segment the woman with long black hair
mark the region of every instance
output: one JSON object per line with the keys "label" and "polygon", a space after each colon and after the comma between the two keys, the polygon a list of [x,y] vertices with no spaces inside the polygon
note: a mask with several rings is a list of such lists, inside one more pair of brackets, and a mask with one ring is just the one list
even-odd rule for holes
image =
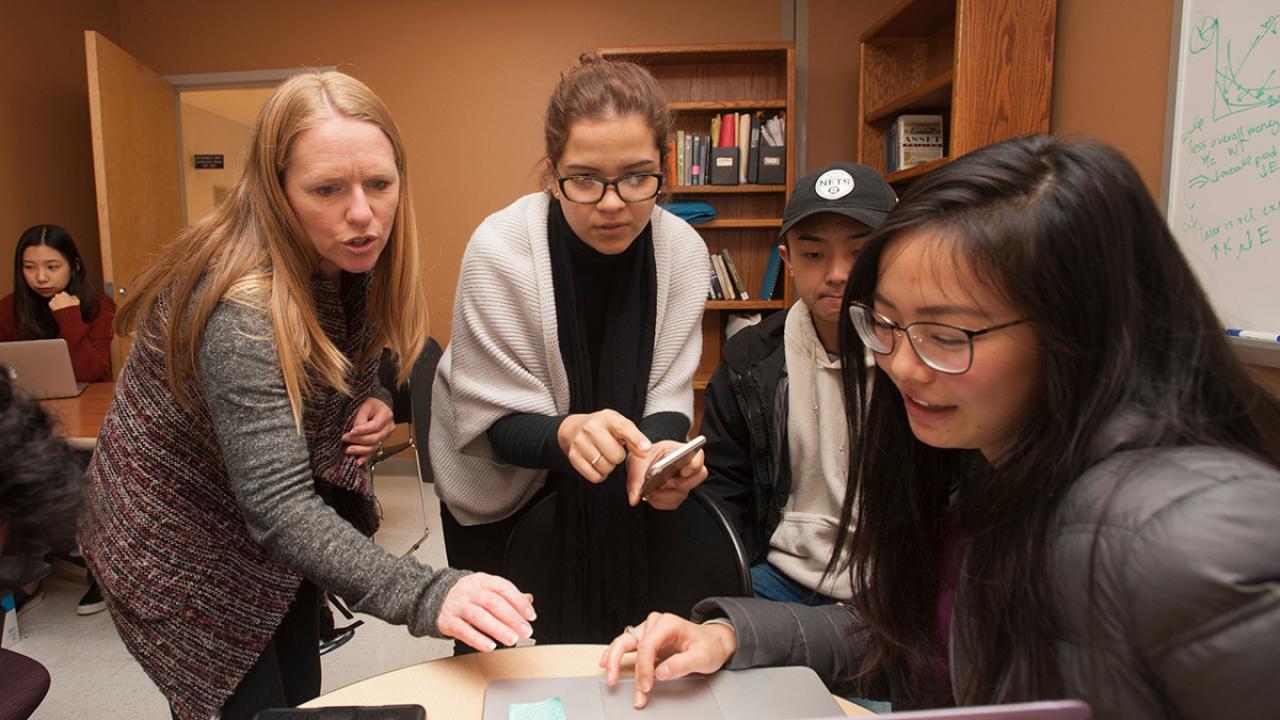
{"label": "woman with long black hair", "polygon": [[44,224],[30,227],[20,237],[15,251],[14,268],[15,289],[13,293],[0,300],[0,342],[60,338],[67,341],[77,382],[111,381],[110,347],[115,306],[112,301],[93,288],[75,242],[67,230],[58,225]]}
{"label": "woman with long black hair", "polygon": [[[707,626],[659,615],[616,640],[602,662],[614,682],[622,653],[637,648],[638,706],[656,679],[751,665],[803,664],[865,697],[888,697],[897,708],[1074,697],[1090,702],[1097,718],[1274,718],[1280,706],[1280,657],[1280,402],[1248,377],[1228,346],[1221,325],[1140,177],[1119,153],[1101,145],[1039,136],[1002,143],[966,156],[919,179],[863,251],[844,296],[851,323],[842,331],[846,391],[860,432],[843,517],[855,593],[848,606],[819,608],[720,598],[699,604],[695,619],[723,618]],[[861,385],[864,346],[878,354],[871,392]]]}

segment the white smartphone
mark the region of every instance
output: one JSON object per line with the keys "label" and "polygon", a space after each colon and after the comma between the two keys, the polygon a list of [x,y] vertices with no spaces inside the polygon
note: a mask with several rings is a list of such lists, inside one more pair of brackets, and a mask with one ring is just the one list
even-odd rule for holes
{"label": "white smartphone", "polygon": [[645,497],[679,472],[689,461],[692,457],[706,442],[705,436],[700,435],[671,451],[654,461],[646,471],[645,478],[641,491],[641,498]]}

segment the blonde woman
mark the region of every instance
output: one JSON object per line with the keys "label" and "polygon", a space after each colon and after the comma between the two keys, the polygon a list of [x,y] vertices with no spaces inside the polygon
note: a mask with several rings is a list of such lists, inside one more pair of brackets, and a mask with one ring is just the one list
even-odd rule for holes
{"label": "blonde woman", "polygon": [[168,699],[177,718],[250,718],[263,707],[296,705],[318,694],[320,679],[315,617],[317,586],[343,596],[353,608],[407,626],[414,635],[449,636],[485,651],[531,634],[532,605],[512,584],[497,577],[429,567],[384,553],[368,539],[377,522],[365,460],[387,434],[390,410],[375,388],[377,357],[388,346],[407,373],[427,334],[414,216],[400,135],[382,102],[360,81],[331,71],[297,76],[281,85],[261,111],[244,171],[228,200],[182,233],[137,285],[141,290],[120,309],[118,328],[137,332],[88,473],[82,544],[123,640]]}

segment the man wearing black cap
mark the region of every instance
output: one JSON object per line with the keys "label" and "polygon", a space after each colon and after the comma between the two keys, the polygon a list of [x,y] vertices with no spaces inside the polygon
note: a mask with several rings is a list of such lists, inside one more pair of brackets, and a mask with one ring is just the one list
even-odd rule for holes
{"label": "man wearing black cap", "polygon": [[786,313],[777,313],[733,336],[724,347],[722,361],[707,386],[702,426],[709,477],[702,486],[720,504],[741,536],[750,559],[756,595],[774,600],[817,604],[849,599],[853,591],[846,567],[828,577],[824,572],[832,555],[846,483],[848,463],[848,419],[842,396],[838,336],[845,284],[859,250],[896,204],[896,195],[875,170],[853,163],[835,163],[805,176],[797,184],[783,215],[781,256],[794,282],[799,300]]}

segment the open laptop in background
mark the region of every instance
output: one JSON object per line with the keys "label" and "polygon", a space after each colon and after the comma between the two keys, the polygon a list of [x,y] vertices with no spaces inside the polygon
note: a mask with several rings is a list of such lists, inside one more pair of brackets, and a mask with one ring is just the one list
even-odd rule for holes
{"label": "open laptop in background", "polygon": [[7,342],[0,343],[0,364],[9,367],[15,384],[37,400],[72,397],[78,396],[88,384],[76,382],[67,343],[63,338]]}

